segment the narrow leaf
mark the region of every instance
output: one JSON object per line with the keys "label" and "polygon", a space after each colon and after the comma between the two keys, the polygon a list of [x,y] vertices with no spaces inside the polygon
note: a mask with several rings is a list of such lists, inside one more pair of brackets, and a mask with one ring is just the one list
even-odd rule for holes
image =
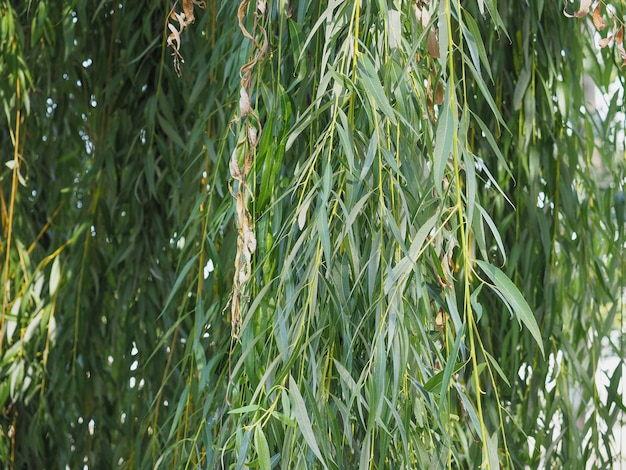
{"label": "narrow leaf", "polygon": [[293,412],[301,432],[305,440],[317,458],[321,461],[324,468],[328,470],[328,468],[323,458],[316,440],[306,408],[306,406],[297,384],[290,374],[289,381],[289,390],[292,396],[294,408]]}
{"label": "narrow leaf", "polygon": [[51,297],[54,296],[58,288],[61,274],[60,263],[58,255],[54,260],[51,270],[49,285],[49,292]]}
{"label": "narrow leaf", "polygon": [[445,169],[449,156],[452,151],[454,122],[453,110],[450,105],[450,94],[455,92],[451,89],[447,95],[441,110],[441,115],[439,116],[436,135],[433,166],[433,176],[436,189],[439,196],[443,195],[442,185]]}
{"label": "narrow leaf", "polygon": [[485,351],[486,355],[489,360],[489,361],[498,374],[509,387],[510,387],[510,383],[507,378],[499,363],[497,361],[492,355]]}
{"label": "narrow leaf", "polygon": [[489,467],[494,469],[501,468],[500,463],[498,456],[498,443],[497,434],[495,431],[491,436],[487,436],[487,439],[485,439],[485,444],[486,444],[489,463]]}
{"label": "narrow leaf", "polygon": [[228,411],[228,414],[242,414],[250,412],[254,412],[258,410],[259,410],[259,406],[255,404],[250,404],[245,406],[241,407]]}
{"label": "narrow leaf", "polygon": [[369,94],[377,108],[390,120],[393,125],[396,125],[396,119],[394,111],[387,98],[378,76],[376,69],[366,54],[359,56],[359,61],[360,77],[366,92]]}
{"label": "narrow leaf", "polygon": [[[445,370],[440,370],[427,381],[423,386],[425,390],[429,392],[433,392],[440,386],[443,381]],[[469,361],[461,362],[456,364],[452,370],[452,374],[458,373]]]}
{"label": "narrow leaf", "polygon": [[260,470],[271,470],[270,452],[266,437],[265,436],[262,429],[258,425],[255,429],[254,440],[255,447],[258,455],[259,465]]}
{"label": "narrow leaf", "polygon": [[545,355],[540,331],[532,310],[517,287],[513,283],[501,270],[494,266],[483,261],[477,260],[476,263],[487,275],[495,285],[495,287],[512,308],[517,316],[519,322],[523,323],[530,332],[536,341],[543,355]]}
{"label": "narrow leaf", "polygon": [[522,100],[524,96],[530,82],[531,76],[531,72],[530,65],[528,65],[522,69],[518,78],[513,97],[513,106],[516,111],[520,109]]}

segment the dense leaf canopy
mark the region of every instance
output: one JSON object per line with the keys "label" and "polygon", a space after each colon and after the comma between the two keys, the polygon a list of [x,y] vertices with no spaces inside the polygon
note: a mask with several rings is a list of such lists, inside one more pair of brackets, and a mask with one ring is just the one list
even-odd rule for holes
{"label": "dense leaf canopy", "polygon": [[[0,97],[1,179],[0,460],[16,468],[332,468],[577,468],[618,466],[620,443],[612,431],[624,423],[623,366],[625,227],[624,2],[567,2],[478,0],[280,1],[125,1],[0,0]],[[607,373],[599,364],[609,354],[619,363]]]}

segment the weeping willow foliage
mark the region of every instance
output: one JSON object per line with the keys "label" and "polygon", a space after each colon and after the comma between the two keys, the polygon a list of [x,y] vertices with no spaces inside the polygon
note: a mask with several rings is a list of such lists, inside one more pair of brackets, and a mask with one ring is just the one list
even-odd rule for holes
{"label": "weeping willow foliage", "polygon": [[[623,381],[625,201],[623,2],[567,3],[538,1],[514,2],[441,0],[317,1],[98,2],[0,0],[1,199],[0,460],[12,468],[380,468],[617,468],[621,456],[617,427],[624,424]],[[619,365],[606,375],[599,362],[610,353]]]}

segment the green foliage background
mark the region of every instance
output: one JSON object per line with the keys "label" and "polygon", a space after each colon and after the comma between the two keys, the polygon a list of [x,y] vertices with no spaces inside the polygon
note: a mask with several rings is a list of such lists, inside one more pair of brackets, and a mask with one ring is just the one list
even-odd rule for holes
{"label": "green foliage background", "polygon": [[[621,377],[625,352],[620,333],[624,328],[624,76],[618,42],[599,49],[596,36],[615,34],[624,23],[625,2],[598,5],[608,28],[597,33],[589,16],[566,18],[560,2],[434,1],[279,1],[255,2],[209,1],[181,36],[182,76],[176,75],[167,44],[171,2],[0,1],[1,209],[0,460],[15,468],[247,468],[575,468],[619,465],[613,426],[624,423]],[[231,180],[231,155],[241,160],[247,150],[253,156],[245,199],[257,237],[251,276],[241,291],[242,323],[237,340],[231,337],[231,304],[238,231],[233,195],[244,188]],[[265,54],[250,68],[249,92],[253,113],[241,116],[241,68],[259,52],[240,27],[237,11]],[[605,391],[596,386],[599,361],[609,351],[621,359]],[[248,126],[258,130],[259,143],[251,147]]]}

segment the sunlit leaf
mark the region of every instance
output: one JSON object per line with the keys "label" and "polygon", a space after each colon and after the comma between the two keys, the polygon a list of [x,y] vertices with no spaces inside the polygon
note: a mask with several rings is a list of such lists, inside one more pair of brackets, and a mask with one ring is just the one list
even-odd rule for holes
{"label": "sunlit leaf", "polygon": [[255,447],[257,451],[258,455],[259,463],[259,468],[262,470],[271,470],[270,456],[271,458],[267,440],[261,428],[257,426],[255,429],[254,437]]}
{"label": "sunlit leaf", "polygon": [[58,289],[61,275],[60,261],[59,257],[56,257],[53,262],[50,275],[49,290],[50,296],[54,296]]}

